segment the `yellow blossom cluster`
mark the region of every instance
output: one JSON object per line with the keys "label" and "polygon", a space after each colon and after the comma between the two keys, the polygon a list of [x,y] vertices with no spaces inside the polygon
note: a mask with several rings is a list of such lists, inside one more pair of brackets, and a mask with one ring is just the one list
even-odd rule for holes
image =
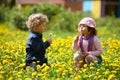
{"label": "yellow blossom cluster", "polygon": [[120,40],[109,38],[107,40],[101,39],[102,44],[104,51],[102,55],[103,59],[103,60],[102,64],[98,65],[94,64],[93,63],[88,66],[89,65],[84,65],[84,67],[80,69],[76,68],[75,63],[73,59],[74,52],[72,51],[71,46],[73,41],[73,37],[69,36],[65,38],[59,38],[57,37],[53,38],[53,42],[51,46],[47,49],[46,54],[47,59],[48,57],[48,61],[50,65],[51,66],[46,66],[46,64],[42,65],[44,66],[37,65],[37,71],[30,67],[27,67],[26,70],[24,69],[25,63],[25,54],[26,56],[25,48],[25,44],[27,39],[28,33],[23,31],[17,30],[10,31],[10,30],[6,28],[7,29],[0,28],[0,80],[119,80],[120,78]]}

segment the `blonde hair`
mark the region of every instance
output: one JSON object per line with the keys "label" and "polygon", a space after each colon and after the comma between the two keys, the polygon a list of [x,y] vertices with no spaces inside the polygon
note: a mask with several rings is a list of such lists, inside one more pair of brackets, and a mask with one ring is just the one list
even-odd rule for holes
{"label": "blonde hair", "polygon": [[40,13],[37,13],[33,14],[29,16],[27,22],[26,20],[26,24],[28,28],[28,29],[33,30],[44,22],[48,22],[48,20],[47,16]]}

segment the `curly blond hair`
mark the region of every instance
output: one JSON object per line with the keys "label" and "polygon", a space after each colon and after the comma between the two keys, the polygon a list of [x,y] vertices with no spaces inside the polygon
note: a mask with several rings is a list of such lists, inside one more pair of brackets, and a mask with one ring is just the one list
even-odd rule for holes
{"label": "curly blond hair", "polygon": [[26,24],[29,30],[33,30],[37,27],[39,26],[44,22],[48,22],[48,20],[47,16],[40,13],[36,13],[34,14],[33,14],[29,16],[27,22],[26,20]]}

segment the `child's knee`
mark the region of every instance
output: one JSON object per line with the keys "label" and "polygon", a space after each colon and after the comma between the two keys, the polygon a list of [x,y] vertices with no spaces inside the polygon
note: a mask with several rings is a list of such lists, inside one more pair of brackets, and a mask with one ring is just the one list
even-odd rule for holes
{"label": "child's knee", "polygon": [[78,53],[74,55],[74,60],[77,61],[83,60],[82,55],[79,53]]}
{"label": "child's knee", "polygon": [[85,61],[88,62],[93,62],[93,56],[91,55],[89,55],[85,57]]}
{"label": "child's knee", "polygon": [[74,60],[78,60],[79,56],[79,54],[75,54],[74,56]]}

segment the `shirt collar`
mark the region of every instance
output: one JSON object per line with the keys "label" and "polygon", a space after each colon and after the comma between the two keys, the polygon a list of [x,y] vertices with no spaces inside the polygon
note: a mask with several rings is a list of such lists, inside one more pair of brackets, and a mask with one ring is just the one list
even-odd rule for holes
{"label": "shirt collar", "polygon": [[40,37],[42,37],[42,34],[34,31],[30,31],[31,33],[36,35]]}

